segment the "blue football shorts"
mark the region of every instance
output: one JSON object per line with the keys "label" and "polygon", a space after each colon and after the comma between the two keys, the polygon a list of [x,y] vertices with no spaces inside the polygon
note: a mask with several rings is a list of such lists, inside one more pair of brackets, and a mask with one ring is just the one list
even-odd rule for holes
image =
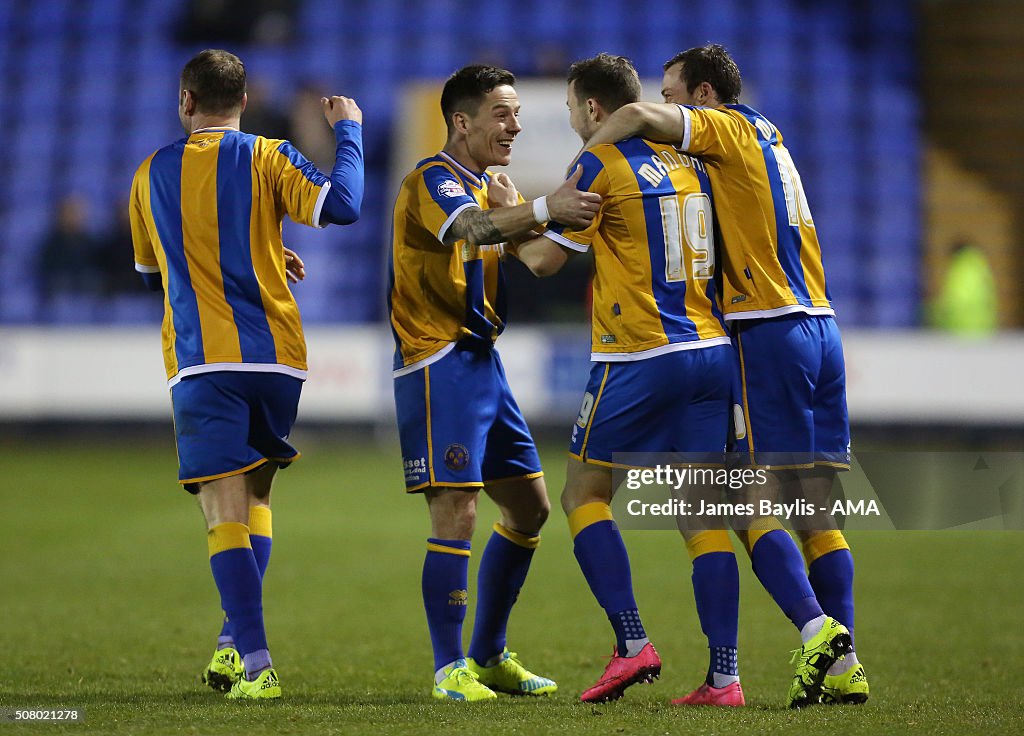
{"label": "blue football shorts", "polygon": [[542,476],[539,457],[525,420],[511,392],[499,354],[491,347],[459,343],[439,360],[412,373],[394,378],[394,393],[407,492],[418,492],[432,487],[481,488],[485,483]]}
{"label": "blue football shorts", "polygon": [[[615,467],[648,464],[631,457],[629,462],[615,461],[615,453],[682,453],[676,462],[722,463],[730,429],[732,350],[728,344],[703,348],[677,351],[638,361],[593,363],[579,415],[572,429],[569,454],[582,462]],[[666,460],[653,458],[658,464]]]}
{"label": "blue football shorts", "polygon": [[736,437],[736,450],[745,461],[755,465],[782,468],[803,468],[817,465],[848,469],[850,462],[850,434],[846,400],[845,362],[839,330],[833,317],[797,314],[768,319],[736,321],[734,343],[739,386]]}
{"label": "blue football shorts", "polygon": [[300,453],[287,442],[296,417],[302,385],[302,380],[284,374],[240,371],[203,373],[185,377],[170,389],[179,462],[179,480],[189,492],[196,493],[200,483],[251,471],[270,461],[284,467],[298,458]]}

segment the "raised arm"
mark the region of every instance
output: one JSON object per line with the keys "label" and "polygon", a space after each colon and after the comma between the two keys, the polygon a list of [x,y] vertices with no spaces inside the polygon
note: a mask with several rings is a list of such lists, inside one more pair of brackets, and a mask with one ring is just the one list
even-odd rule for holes
{"label": "raised arm", "polygon": [[350,224],[359,219],[364,188],[364,163],[362,143],[362,113],[354,99],[339,96],[321,98],[325,118],[334,131],[337,143],[335,164],[330,176],[330,186],[325,197],[320,214],[320,224]]}
{"label": "raised arm", "polygon": [[585,149],[589,150],[598,145],[614,143],[638,135],[654,141],[679,145],[684,137],[684,122],[683,113],[677,105],[669,103],[636,102],[627,104],[612,113],[603,123],[595,134],[587,141]]}
{"label": "raised arm", "polygon": [[598,194],[577,190],[576,185],[582,174],[582,167],[578,169],[551,194],[520,205],[485,210],[472,207],[462,211],[444,234],[444,242],[450,246],[460,239],[474,245],[493,244],[524,236],[537,225],[552,220],[580,229],[586,228],[599,211],[601,198]]}

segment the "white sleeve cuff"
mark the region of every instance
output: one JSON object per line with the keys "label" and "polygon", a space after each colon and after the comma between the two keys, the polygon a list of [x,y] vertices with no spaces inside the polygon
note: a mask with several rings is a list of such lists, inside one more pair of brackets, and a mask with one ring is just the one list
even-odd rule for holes
{"label": "white sleeve cuff", "polygon": [[142,264],[135,262],[135,270],[140,273],[159,273],[160,271],[159,266],[153,265],[154,266]]}
{"label": "white sleeve cuff", "polygon": [[686,107],[682,105],[677,105],[681,113],[684,129],[682,139],[680,145],[680,150],[688,152],[691,142],[692,122],[691,111]]}
{"label": "white sleeve cuff", "polygon": [[580,244],[570,240],[561,235],[550,230],[546,230],[542,235],[560,245],[577,252],[584,253],[589,250],[589,246]]}
{"label": "white sleeve cuff", "polygon": [[443,243],[447,231],[458,215],[466,209],[472,207],[480,208],[478,204],[474,202],[466,202],[453,211],[442,225],[437,234],[437,239]]}
{"label": "white sleeve cuff", "polygon": [[328,223],[321,223],[320,220],[323,206],[331,187],[329,179],[323,185],[318,196],[315,204],[311,222],[312,226],[320,228],[326,227]]}

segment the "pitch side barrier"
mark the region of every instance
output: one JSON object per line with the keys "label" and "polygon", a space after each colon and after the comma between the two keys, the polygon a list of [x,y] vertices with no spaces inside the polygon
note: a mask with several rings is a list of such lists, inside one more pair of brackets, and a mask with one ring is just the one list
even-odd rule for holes
{"label": "pitch side barrier", "polygon": [[[961,339],[924,331],[895,332],[844,330],[849,412],[856,425],[1024,428],[1024,391],[1019,391],[1019,364],[1024,352],[1024,333],[1006,333],[980,340]],[[159,325],[129,328],[42,328],[0,327],[0,422],[81,420],[90,421],[166,421],[169,400],[159,345]],[[300,421],[322,424],[372,423],[390,426],[393,421],[392,379],[393,342],[386,325],[315,327],[307,329],[309,373],[300,408]],[[512,324],[498,343],[512,388],[529,422],[569,428],[577,415],[589,370],[589,333],[584,325],[543,328]]]}

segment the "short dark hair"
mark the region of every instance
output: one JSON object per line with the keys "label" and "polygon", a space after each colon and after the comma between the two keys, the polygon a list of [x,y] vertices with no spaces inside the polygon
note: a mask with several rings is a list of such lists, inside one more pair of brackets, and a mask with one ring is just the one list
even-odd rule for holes
{"label": "short dark hair", "polygon": [[181,89],[190,91],[195,102],[197,110],[207,114],[228,114],[240,108],[246,91],[246,74],[243,62],[235,55],[227,51],[216,49],[206,49],[197,54],[189,60],[182,71],[180,81]]}
{"label": "short dark hair", "polygon": [[666,71],[675,64],[683,63],[682,77],[688,92],[692,93],[695,88],[704,81],[709,83],[722,103],[733,104],[738,102],[742,86],[740,70],[724,46],[717,44],[709,44],[702,47],[695,47],[679,53],[666,62],[663,67]]}
{"label": "short dark hair", "polygon": [[567,83],[575,83],[574,89],[578,100],[595,98],[607,112],[612,112],[626,104],[638,101],[642,92],[638,73],[628,57],[601,53],[595,57],[575,62],[569,68]]}
{"label": "short dark hair", "polygon": [[456,111],[475,115],[484,97],[499,85],[515,85],[515,76],[507,70],[487,65],[470,65],[458,70],[447,79],[442,92],[440,103],[442,113],[450,132],[452,125],[451,118]]}

